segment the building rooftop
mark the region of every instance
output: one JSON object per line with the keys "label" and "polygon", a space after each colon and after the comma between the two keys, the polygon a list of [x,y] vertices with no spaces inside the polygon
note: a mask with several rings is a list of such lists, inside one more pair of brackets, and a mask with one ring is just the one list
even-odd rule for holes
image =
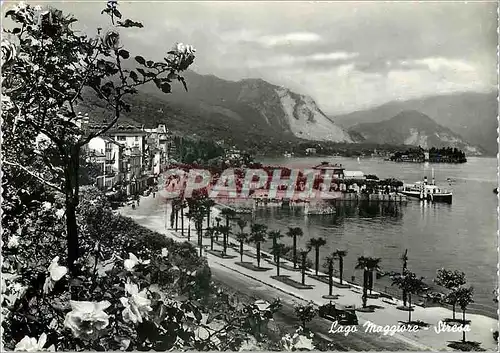
{"label": "building rooftop", "polygon": [[325,162],[323,163],[318,165],[314,167],[313,168],[313,169],[322,170],[343,170],[346,168],[342,167],[342,164],[335,164],[325,163]]}

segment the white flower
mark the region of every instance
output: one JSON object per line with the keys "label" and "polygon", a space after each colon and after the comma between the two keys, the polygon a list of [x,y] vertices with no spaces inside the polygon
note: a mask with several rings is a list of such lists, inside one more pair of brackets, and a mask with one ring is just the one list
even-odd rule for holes
{"label": "white flower", "polygon": [[9,240],[7,246],[9,248],[17,248],[19,245],[19,236],[15,235],[13,235]]}
{"label": "white flower", "polygon": [[41,11],[42,9],[41,5],[36,5],[35,7],[34,5],[34,10],[37,11]]}
{"label": "white flower", "polygon": [[125,284],[125,289],[130,296],[129,298],[121,297],[120,301],[125,308],[122,312],[123,318],[125,322],[142,323],[143,321],[143,317],[145,318],[152,309],[150,305],[151,305],[151,300],[147,298],[147,293],[146,288],[140,292],[137,285],[129,282],[130,283]]}
{"label": "white flower", "polygon": [[138,264],[146,265],[150,263],[150,260],[142,260],[136,257],[133,253],[129,253],[129,259],[126,259],[124,262],[124,266],[126,270],[131,271],[132,271],[134,267]]}
{"label": "white flower", "polygon": [[95,302],[81,301],[70,301],[72,311],[68,312],[65,317],[64,326],[70,329],[75,337],[90,338],[97,338],[100,331],[108,326],[109,322],[109,316],[103,311],[111,305],[108,301]]}
{"label": "white flower", "polygon": [[65,210],[63,209],[58,209],[55,214],[56,214],[56,215],[58,218],[62,218],[65,214]]}
{"label": "white flower", "polygon": [[[30,336],[25,336],[21,341],[17,343],[14,350],[16,351],[35,352],[44,351],[43,347],[46,343],[47,339],[47,335],[43,332],[38,341],[36,338],[28,337]],[[55,351],[54,345],[52,345],[46,350],[49,351]]]}
{"label": "white flower", "polygon": [[50,274],[50,278],[55,282],[59,281],[63,276],[65,276],[68,271],[68,270],[65,266],[61,266],[58,264],[59,258],[59,256],[56,256],[52,261],[49,267],[48,266],[48,270]]}
{"label": "white flower", "polygon": [[15,5],[13,9],[17,12],[23,10],[27,8],[25,7],[27,7],[25,2],[21,1],[18,5]]}
{"label": "white flower", "polygon": [[52,208],[52,204],[51,203],[46,201],[46,202],[43,203],[42,206],[45,210],[50,210]]}
{"label": "white flower", "polygon": [[161,251],[161,256],[164,257],[168,257],[169,253],[168,249],[166,248],[162,248]]}
{"label": "white flower", "polygon": [[259,311],[269,311],[270,303],[264,300],[258,300],[254,302],[254,306],[256,306],[257,307]]}
{"label": "white flower", "polygon": [[182,54],[194,54],[196,51],[192,45],[186,45],[182,43],[177,43],[175,50],[179,53]]}

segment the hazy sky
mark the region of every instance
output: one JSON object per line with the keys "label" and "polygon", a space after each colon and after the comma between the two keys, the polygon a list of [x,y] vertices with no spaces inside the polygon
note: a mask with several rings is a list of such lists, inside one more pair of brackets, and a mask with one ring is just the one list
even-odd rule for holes
{"label": "hazy sky", "polygon": [[[495,89],[497,83],[496,66],[496,2],[431,2],[409,3],[341,2],[330,3],[280,2],[139,2],[120,2],[119,8],[125,17],[142,21],[145,27],[139,30],[124,30],[125,43],[133,54],[142,54],[160,60],[176,41],[192,44],[197,50],[197,56],[193,70],[203,74],[213,74],[225,79],[236,80],[249,77],[258,77],[312,96],[325,111],[332,113],[351,111],[397,99],[405,99],[433,94],[467,90],[488,91]],[[89,30],[99,25],[107,27],[107,18],[99,12],[105,5],[105,1],[73,3],[54,5],[74,13]]]}

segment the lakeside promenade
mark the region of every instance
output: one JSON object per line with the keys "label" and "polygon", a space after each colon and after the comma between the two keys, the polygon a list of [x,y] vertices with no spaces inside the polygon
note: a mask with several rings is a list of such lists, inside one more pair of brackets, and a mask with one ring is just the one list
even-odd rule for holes
{"label": "lakeside promenade", "polygon": [[[210,267],[232,271],[234,275],[249,278],[271,288],[292,296],[298,300],[312,301],[319,306],[331,301],[321,297],[328,293],[328,284],[306,277],[306,284],[313,286],[313,289],[297,289],[272,278],[276,273],[275,266],[268,263],[263,259],[261,266],[271,268],[267,272],[257,272],[240,266],[235,263],[240,261],[239,254],[233,249],[228,246],[227,253],[235,258],[222,258],[203,251]],[[446,346],[452,341],[459,341],[463,335],[459,332],[444,332],[436,333],[435,328],[441,320],[452,317],[452,312],[446,308],[436,307],[425,308],[416,306],[412,314],[412,320],[418,320],[428,323],[430,327],[414,332],[396,333],[393,337],[418,350],[454,350]],[[166,228],[170,207],[165,210],[164,200],[160,197],[141,197],[140,206],[135,209],[127,206],[117,211],[122,215],[130,217],[140,224],[150,229],[158,232],[177,241],[187,241],[187,238],[181,238],[180,233]],[[398,300],[396,305],[392,305],[385,302],[381,299],[368,299],[368,305],[374,305],[378,307],[373,313],[357,312],[359,322],[358,331],[364,331],[363,325],[368,321],[381,326],[390,325],[397,325],[399,321],[406,321],[409,313],[396,309],[402,302]],[[480,342],[482,348],[491,351],[498,351],[497,344],[493,339],[492,332],[498,329],[498,321],[485,316],[473,314],[467,314],[467,319],[471,320],[470,331],[466,335],[467,340]],[[361,307],[361,290],[359,286],[353,285],[352,288],[340,288],[334,287],[334,293],[340,297],[332,302],[342,306],[353,305],[357,307]],[[298,282],[302,281],[300,271],[291,271],[281,267],[280,273]],[[245,244],[244,249],[255,254],[255,249]],[[254,263],[255,259],[246,255],[243,260]],[[192,224],[192,241],[197,239]],[[204,246],[209,245],[209,239],[203,238]],[[331,333],[333,339],[342,333]],[[325,326],[329,327],[332,324],[325,320]],[[461,313],[457,311],[457,317],[461,317]],[[187,219],[184,225],[187,229]],[[375,335],[369,332],[365,335]],[[282,262],[290,265],[289,261]]]}

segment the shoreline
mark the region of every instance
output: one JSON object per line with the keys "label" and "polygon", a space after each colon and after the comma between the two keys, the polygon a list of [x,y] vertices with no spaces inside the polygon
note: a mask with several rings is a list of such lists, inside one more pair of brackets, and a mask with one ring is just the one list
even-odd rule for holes
{"label": "shoreline", "polygon": [[[396,300],[402,301],[400,298],[402,294],[397,288],[391,287],[391,283],[380,283],[380,279],[374,281],[373,292],[390,296]],[[484,316],[493,319],[498,320],[499,318],[497,310],[493,310],[493,304],[492,307],[486,307],[489,309],[485,309],[474,307],[468,308],[468,313]],[[436,307],[448,310],[452,310],[452,306],[435,303],[430,303],[432,304],[423,307],[431,308],[432,307]],[[214,218],[222,211],[216,206],[212,208],[211,215],[211,223],[215,224]],[[347,283],[355,288],[362,289],[362,284],[347,279],[343,279],[343,282]],[[267,241],[262,244],[262,249],[261,253],[271,257],[268,245],[266,246],[269,242]],[[246,243],[244,249],[249,250],[255,253],[257,250]],[[293,262],[287,259],[282,259],[282,263],[288,264],[293,266]],[[334,283],[340,283],[340,277],[333,276]],[[387,287],[399,292],[399,295],[395,295],[391,291],[387,291]],[[233,243],[238,244],[238,241],[232,236],[228,237]],[[414,298],[425,302],[424,298],[420,296],[413,296]],[[320,270],[317,274],[326,276],[328,275]],[[218,207],[225,207],[232,208],[232,207],[221,204]],[[473,305],[484,305],[477,303],[473,303]],[[312,274],[314,269],[309,269]],[[240,215],[245,215],[248,213],[244,213]],[[414,303],[418,303],[416,299]]]}
{"label": "shoreline", "polygon": [[[204,255],[207,259],[210,266],[219,269],[226,266],[234,273],[235,271],[241,273],[243,284],[245,277],[256,280],[269,287],[305,301],[312,301],[317,305],[327,304],[329,300],[323,299],[321,295],[327,293],[327,285],[311,278],[306,279],[307,283],[314,285],[315,289],[311,291],[302,291],[271,278],[275,271],[257,272],[241,267],[235,266],[235,262],[239,261],[239,256],[230,256],[233,258],[220,258],[208,253],[204,250]],[[155,199],[151,197],[142,197],[141,206],[133,211],[129,205],[117,211],[124,216],[129,217],[139,224],[160,233],[177,241],[188,241],[174,231],[166,229],[164,211],[169,208],[161,206],[161,198]],[[457,341],[460,337],[455,333],[445,333],[437,334],[433,330],[421,330],[417,333],[404,332],[397,337],[400,341],[409,343],[421,350],[425,346],[432,350],[451,350],[446,345],[451,341]],[[474,314],[467,312],[467,319],[472,321],[471,330],[468,334],[468,340],[481,342],[483,348],[490,350],[497,349],[497,343],[493,340],[492,333],[498,326],[498,320],[482,315]],[[357,312],[358,319],[361,325],[366,321],[370,321],[382,326],[389,325],[397,325],[398,321],[406,320],[408,313],[397,309],[395,305],[386,304],[380,299],[369,299],[369,304],[381,308],[372,313]],[[440,307],[429,307],[425,308],[414,306],[413,320],[419,320],[429,323],[430,327],[437,326],[439,322],[451,316],[451,310]],[[340,298],[334,302],[341,307],[352,305],[359,309],[361,303],[360,286],[354,284],[355,290],[337,288],[333,289]],[[281,273],[287,275],[296,281],[300,281],[300,272],[281,269]],[[228,255],[237,255],[236,251],[228,247]],[[244,249],[254,252],[254,248],[245,244]],[[203,238],[205,249],[209,243],[209,238]],[[256,261],[247,257],[248,261]],[[402,303],[398,299],[396,303]]]}

